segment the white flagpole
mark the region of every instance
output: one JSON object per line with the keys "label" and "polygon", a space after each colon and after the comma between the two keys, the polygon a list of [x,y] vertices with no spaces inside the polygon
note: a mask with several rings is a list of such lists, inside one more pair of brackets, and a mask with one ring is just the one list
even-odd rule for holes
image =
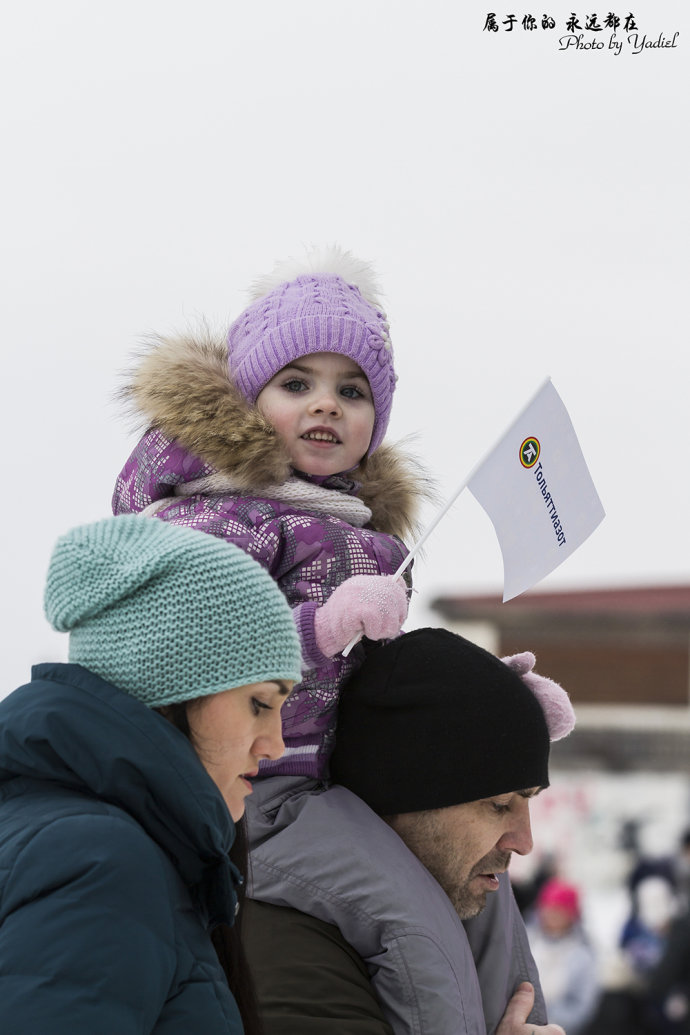
{"label": "white flagpole", "polygon": [[[393,579],[398,578],[409,565],[428,538],[455,502],[459,495],[468,485],[476,473],[534,401],[551,379],[547,377],[533,394],[506,430],[496,441],[493,446],[484,453],[482,457],[473,467],[463,481],[438,512],[432,521],[412,547],[402,563],[394,574]],[[363,633],[357,633],[350,641],[342,652],[346,658],[362,637]]]}

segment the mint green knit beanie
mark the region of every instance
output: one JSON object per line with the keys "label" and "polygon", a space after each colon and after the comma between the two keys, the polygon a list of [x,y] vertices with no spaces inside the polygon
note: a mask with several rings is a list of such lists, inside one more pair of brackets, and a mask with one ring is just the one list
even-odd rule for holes
{"label": "mint green knit beanie", "polygon": [[78,663],[153,708],[268,680],[299,681],[301,654],[298,636],[289,605],[269,574],[240,548],[208,534],[139,515],[123,515],[73,529],[58,540],[50,562],[45,593],[45,612],[54,629],[70,632],[69,661]]}

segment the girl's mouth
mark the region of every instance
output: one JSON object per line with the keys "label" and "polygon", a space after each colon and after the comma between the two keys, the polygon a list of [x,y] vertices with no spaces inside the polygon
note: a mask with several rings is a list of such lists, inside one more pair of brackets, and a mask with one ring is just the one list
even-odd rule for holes
{"label": "girl's mouth", "polygon": [[301,436],[302,439],[308,441],[325,442],[335,444],[340,444],[340,440],[331,432],[323,431],[309,431]]}

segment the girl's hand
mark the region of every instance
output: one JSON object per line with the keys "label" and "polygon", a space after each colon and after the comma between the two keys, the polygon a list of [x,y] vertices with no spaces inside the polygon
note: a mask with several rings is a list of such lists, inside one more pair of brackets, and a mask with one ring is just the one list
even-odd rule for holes
{"label": "girl's hand", "polygon": [[386,639],[397,636],[407,615],[408,603],[406,586],[403,579],[380,575],[358,575],[348,579],[334,591],[328,601],[316,610],[314,624],[317,646],[326,657],[332,657],[344,649],[355,635],[364,635],[373,640]]}

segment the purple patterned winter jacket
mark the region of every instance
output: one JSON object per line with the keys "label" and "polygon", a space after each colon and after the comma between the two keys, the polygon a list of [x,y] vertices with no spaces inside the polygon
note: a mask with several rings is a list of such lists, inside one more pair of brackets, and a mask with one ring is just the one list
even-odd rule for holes
{"label": "purple patterned winter jacket", "polygon": [[112,502],[113,514],[142,513],[206,532],[236,544],[262,564],[276,580],[293,609],[302,644],[304,677],[283,706],[283,734],[287,750],[281,760],[261,763],[262,775],[279,773],[324,778],[334,736],[337,699],[341,687],[359,663],[362,648],[355,648],[346,659],[340,654],[331,659],[319,652],[314,633],[314,612],[348,577],[359,574],[394,574],[408,551],[399,538],[365,527],[371,513],[354,494],[357,484],[338,474],[327,479],[292,478],[277,490],[282,499],[233,492],[229,479],[154,428],[145,434],[134,450],[117,479]]}

